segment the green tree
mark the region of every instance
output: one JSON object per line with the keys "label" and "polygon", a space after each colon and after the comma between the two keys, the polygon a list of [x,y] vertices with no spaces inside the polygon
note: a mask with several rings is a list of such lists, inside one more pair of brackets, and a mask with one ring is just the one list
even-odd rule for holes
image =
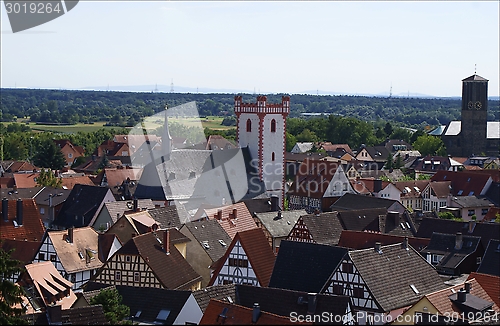
{"label": "green tree", "polygon": [[396,158],[396,161],[394,163],[394,168],[397,169],[401,169],[399,168],[403,167],[403,162],[402,158],[400,154],[398,154]]}
{"label": "green tree", "polygon": [[297,141],[302,142],[314,142],[318,141],[318,138],[316,134],[312,131],[306,128],[301,133],[296,136]]}
{"label": "green tree", "polygon": [[385,166],[386,169],[388,170],[392,170],[394,167],[394,163],[393,158],[391,154],[389,154],[386,161]]}
{"label": "green tree", "polygon": [[18,265],[18,261],[11,259],[11,251],[7,252],[0,248],[0,325],[11,325],[28,324],[21,316],[26,311],[22,308],[16,308],[15,305],[22,303],[22,297],[23,291],[18,285],[8,280],[10,278],[16,273],[23,270]]}
{"label": "green tree", "polygon": [[293,148],[297,142],[297,141],[296,137],[287,131],[285,132],[286,150],[288,152],[290,152]]}
{"label": "green tree", "polygon": [[425,134],[418,137],[414,143],[412,144],[414,148],[420,152],[422,156],[431,155],[446,156],[446,150],[444,144],[440,138]]}
{"label": "green tree", "polygon": [[51,169],[55,170],[59,170],[63,168],[66,164],[64,156],[58,147],[52,139],[47,139],[40,141],[40,143],[33,158],[34,165],[38,167]]}
{"label": "green tree", "polygon": [[128,322],[123,320],[130,315],[130,308],[122,303],[122,297],[116,289],[104,289],[97,295],[90,300],[90,304],[93,305],[101,304],[103,308],[106,318],[111,324],[130,324],[129,320]]}
{"label": "green tree", "polygon": [[41,186],[45,186],[57,188],[61,188],[62,186],[62,178],[59,177],[59,178],[55,176],[51,169],[41,169],[40,173],[36,180],[37,185]]}
{"label": "green tree", "polygon": [[388,137],[393,133],[393,129],[392,125],[388,122],[387,122],[384,127],[384,131]]}

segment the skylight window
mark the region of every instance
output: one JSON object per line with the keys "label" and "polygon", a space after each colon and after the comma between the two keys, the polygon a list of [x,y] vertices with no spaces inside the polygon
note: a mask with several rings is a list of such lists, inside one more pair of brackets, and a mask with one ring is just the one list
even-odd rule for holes
{"label": "skylight window", "polygon": [[401,228],[404,230],[406,229],[403,223],[400,223]]}
{"label": "skylight window", "polygon": [[165,309],[161,309],[156,318],[156,320],[161,321],[166,321],[170,313],[170,310]]}
{"label": "skylight window", "polygon": [[461,194],[462,196],[463,190],[459,190],[457,194],[458,195],[460,196]]}
{"label": "skylight window", "polygon": [[210,245],[209,245],[208,241],[202,241],[201,243],[204,248],[206,249],[210,249]]}
{"label": "skylight window", "polygon": [[468,195],[469,196],[473,196],[474,192],[475,191],[471,191]]}
{"label": "skylight window", "polygon": [[413,290],[415,294],[419,294],[419,292],[415,286],[414,284],[410,284],[411,289]]}
{"label": "skylight window", "polygon": [[222,246],[226,246],[227,245],[223,240],[219,239],[218,241]]}

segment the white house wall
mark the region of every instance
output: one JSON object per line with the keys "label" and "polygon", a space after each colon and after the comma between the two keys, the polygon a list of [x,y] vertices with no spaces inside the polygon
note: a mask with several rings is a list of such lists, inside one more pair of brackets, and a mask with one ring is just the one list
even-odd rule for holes
{"label": "white house wall", "polygon": [[[234,246],[220,270],[216,279],[214,283],[215,285],[228,283],[241,284],[247,284],[257,286],[261,286],[258,281],[255,273],[250,263],[246,254],[241,246],[240,242],[237,240]],[[247,260],[247,267],[234,266],[230,266],[229,262],[233,259]]]}
{"label": "white house wall", "polygon": [[199,324],[200,321],[203,315],[203,313],[196,300],[192,294],[188,298],[177,317],[173,323],[175,325],[187,325],[187,323]]}

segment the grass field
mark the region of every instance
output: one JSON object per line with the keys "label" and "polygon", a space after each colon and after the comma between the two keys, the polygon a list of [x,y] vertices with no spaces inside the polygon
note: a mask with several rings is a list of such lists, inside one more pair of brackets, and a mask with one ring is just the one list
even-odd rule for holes
{"label": "grass field", "polygon": [[[112,127],[104,126],[105,122],[96,122],[93,124],[85,124],[81,123],[73,125],[48,125],[29,123],[28,125],[34,132],[45,132],[49,131],[59,133],[75,133],[80,131],[83,132],[91,132],[96,131],[102,128],[120,128],[118,127]],[[214,117],[210,116],[205,118],[201,119],[202,128],[207,128],[215,130],[225,130],[235,128],[234,126],[225,126],[221,125],[223,118],[221,117]],[[196,118],[177,118],[173,117],[168,120],[174,122],[190,127],[195,126],[199,126],[200,119]],[[163,124],[163,121],[156,119],[154,122],[150,119],[146,118],[146,124],[148,129],[154,129]],[[3,123],[4,125],[8,125],[10,123]]]}

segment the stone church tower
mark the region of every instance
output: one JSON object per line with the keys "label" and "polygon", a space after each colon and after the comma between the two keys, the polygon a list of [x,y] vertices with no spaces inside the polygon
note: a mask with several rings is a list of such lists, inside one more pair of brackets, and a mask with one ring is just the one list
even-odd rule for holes
{"label": "stone church tower", "polygon": [[265,184],[266,192],[269,196],[279,196],[280,208],[284,209],[285,173],[285,141],[286,119],[290,111],[290,96],[282,96],[282,103],[272,104],[268,104],[266,96],[257,96],[257,103],[242,103],[242,96],[235,96],[235,113],[237,117],[237,140],[240,147],[248,147],[252,160],[252,165],[258,169],[260,179]]}

